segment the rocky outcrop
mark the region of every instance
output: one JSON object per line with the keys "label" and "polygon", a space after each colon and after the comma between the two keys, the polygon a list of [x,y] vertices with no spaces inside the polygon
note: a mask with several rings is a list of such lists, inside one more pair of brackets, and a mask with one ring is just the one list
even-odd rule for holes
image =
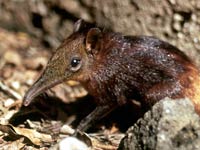
{"label": "rocky outcrop", "polygon": [[187,99],[173,100],[166,98],[161,101],[154,106],[151,111],[149,111],[145,114],[143,118],[139,119],[137,123],[128,130],[126,135],[119,146],[119,150],[159,150],[200,150],[200,118],[194,110],[193,104]]}
{"label": "rocky outcrop", "polygon": [[111,29],[117,32],[121,32],[125,34],[134,35],[146,35],[155,36],[168,42],[176,46],[182,50],[188,55],[194,59],[196,63],[200,64],[200,60],[199,56],[200,50],[200,35],[199,37],[200,30],[199,26],[200,26],[200,0],[166,0],[162,1],[156,0],[111,0],[107,1],[97,0],[43,0],[26,1],[16,0],[15,1],[9,0],[0,1],[0,26],[11,30],[27,32],[34,36],[43,40],[45,44],[53,48],[56,48],[64,38],[68,36],[72,31],[73,27],[73,22],[80,18],[90,22],[95,21],[101,26]]}

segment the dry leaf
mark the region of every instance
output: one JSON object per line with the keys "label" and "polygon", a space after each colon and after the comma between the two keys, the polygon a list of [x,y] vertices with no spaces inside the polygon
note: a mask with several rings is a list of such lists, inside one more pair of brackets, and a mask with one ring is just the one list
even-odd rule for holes
{"label": "dry leaf", "polygon": [[3,132],[8,134],[8,136],[15,140],[16,139],[18,139],[24,137],[24,142],[30,144],[37,146],[43,146],[43,144],[48,142],[49,143],[53,142],[52,137],[50,135],[37,132],[36,130],[24,128],[14,127],[11,125],[0,125],[0,130]]}
{"label": "dry leaf", "polygon": [[24,139],[22,138],[21,138],[17,140],[12,142],[9,142],[3,145],[0,145],[0,150],[19,150],[24,148],[26,146],[24,145],[26,144],[22,143]]}

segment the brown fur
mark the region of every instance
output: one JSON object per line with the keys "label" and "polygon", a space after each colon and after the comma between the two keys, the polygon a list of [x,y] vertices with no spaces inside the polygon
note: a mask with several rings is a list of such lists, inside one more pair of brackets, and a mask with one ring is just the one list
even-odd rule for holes
{"label": "brown fur", "polygon": [[[24,104],[27,105],[31,102],[33,98],[45,90],[59,83],[69,80],[75,80],[80,82],[87,90],[89,94],[93,96],[98,107],[79,124],[78,129],[85,130],[91,126],[91,124],[98,120],[120,105],[122,105],[133,99],[141,103],[141,107],[147,110],[154,104],[165,97],[176,98],[180,98],[189,97],[194,102],[196,110],[200,113],[200,81],[199,72],[197,68],[186,55],[175,47],[163,41],[152,37],[142,36],[124,36],[118,33],[104,31],[92,25],[87,25],[84,22],[78,21],[75,25],[74,33],[64,41],[62,45],[57,49],[52,57],[49,61],[47,67],[42,75],[30,89],[25,96],[24,100]],[[80,61],[77,67],[73,67],[72,61],[76,58],[75,62]]]}
{"label": "brown fur", "polygon": [[191,98],[189,99],[192,100],[194,104],[196,110],[199,115],[200,115],[200,78],[198,69],[193,66],[190,66],[190,71],[186,72],[188,73],[183,74],[181,78],[181,82],[185,85],[187,85],[188,88],[185,88],[183,94],[184,92],[185,97]]}

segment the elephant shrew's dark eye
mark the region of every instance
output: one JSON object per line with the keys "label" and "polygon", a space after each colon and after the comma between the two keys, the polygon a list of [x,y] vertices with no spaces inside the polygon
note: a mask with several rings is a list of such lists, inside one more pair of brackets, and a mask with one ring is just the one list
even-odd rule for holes
{"label": "elephant shrew's dark eye", "polygon": [[72,70],[76,71],[77,70],[81,67],[78,66],[80,66],[80,62],[81,62],[80,58],[74,58],[71,60],[71,64]]}

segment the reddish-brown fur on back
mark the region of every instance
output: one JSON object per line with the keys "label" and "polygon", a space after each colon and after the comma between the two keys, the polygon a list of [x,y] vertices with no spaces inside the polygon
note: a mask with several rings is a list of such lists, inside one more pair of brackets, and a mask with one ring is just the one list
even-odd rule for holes
{"label": "reddish-brown fur on back", "polygon": [[196,110],[199,115],[200,115],[200,78],[198,69],[192,65],[188,64],[188,68],[189,68],[188,72],[184,74],[180,77],[180,79],[183,85],[185,85],[185,87],[188,87],[183,90],[183,94],[186,95],[184,96],[190,98],[190,100],[192,100],[194,104]]}
{"label": "reddish-brown fur on back", "polygon": [[91,81],[86,83],[85,86],[91,94],[98,98],[97,103],[101,105],[104,105],[113,101],[118,101],[118,103],[124,103],[123,101],[134,99],[142,102],[143,106],[148,108],[158,101],[165,97],[178,98],[189,97],[195,104],[197,109],[200,106],[198,98],[199,93],[199,72],[196,66],[190,61],[186,55],[173,46],[167,43],[151,37],[142,36],[138,37],[124,37],[118,34],[106,34],[103,37],[102,45],[98,54],[96,55],[94,65],[89,70],[90,77]]}

